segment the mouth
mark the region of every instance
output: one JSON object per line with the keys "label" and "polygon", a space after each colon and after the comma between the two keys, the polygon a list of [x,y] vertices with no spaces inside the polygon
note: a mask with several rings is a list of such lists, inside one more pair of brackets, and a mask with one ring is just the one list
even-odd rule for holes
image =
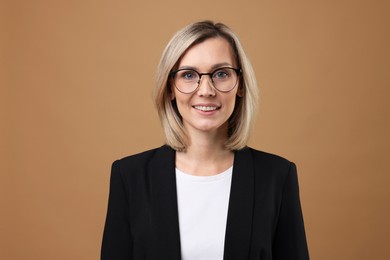
{"label": "mouth", "polygon": [[214,111],[220,109],[220,106],[194,106],[192,107],[198,110],[207,112],[210,111]]}

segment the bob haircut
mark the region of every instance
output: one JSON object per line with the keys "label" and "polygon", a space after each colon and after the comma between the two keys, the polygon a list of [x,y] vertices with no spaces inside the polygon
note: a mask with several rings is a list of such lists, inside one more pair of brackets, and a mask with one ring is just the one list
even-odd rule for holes
{"label": "bob haircut", "polygon": [[181,58],[189,48],[206,40],[212,38],[221,37],[227,40],[231,45],[236,61],[238,68],[242,69],[238,87],[242,94],[242,97],[236,96],[236,102],[234,110],[231,116],[228,120],[228,138],[225,143],[225,148],[229,150],[238,150],[244,148],[247,144],[257,109],[258,101],[258,90],[254,72],[251,65],[237,36],[230,28],[221,23],[215,23],[206,20],[190,24],[177,32],[171,39],[163,52],[161,59],[158,66],[154,91],[154,100],[166,137],[166,143],[174,149],[180,151],[185,151],[191,141],[183,126],[183,122],[176,105],[176,101],[171,99],[171,85],[170,72],[177,68]]}

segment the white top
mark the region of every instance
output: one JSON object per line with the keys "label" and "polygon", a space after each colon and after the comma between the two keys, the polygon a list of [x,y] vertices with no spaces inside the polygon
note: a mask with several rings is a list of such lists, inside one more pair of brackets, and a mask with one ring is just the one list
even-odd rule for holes
{"label": "white top", "polygon": [[227,217],[233,166],[222,173],[211,176],[195,176],[184,173],[176,168],[176,179],[178,203],[179,221],[181,249],[181,254],[182,260],[223,260],[224,246]]}

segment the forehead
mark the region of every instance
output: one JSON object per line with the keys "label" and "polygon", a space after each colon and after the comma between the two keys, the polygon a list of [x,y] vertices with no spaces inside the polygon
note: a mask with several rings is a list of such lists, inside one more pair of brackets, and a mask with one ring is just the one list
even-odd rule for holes
{"label": "forehead", "polygon": [[179,62],[179,68],[189,67],[203,70],[202,69],[206,70],[214,67],[219,64],[225,66],[236,66],[236,62],[234,56],[233,49],[230,43],[225,39],[221,37],[214,37],[201,42],[189,48],[182,57]]}

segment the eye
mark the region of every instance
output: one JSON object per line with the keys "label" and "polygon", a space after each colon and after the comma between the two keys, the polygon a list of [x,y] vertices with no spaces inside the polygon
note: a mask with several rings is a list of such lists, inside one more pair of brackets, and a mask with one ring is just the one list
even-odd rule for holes
{"label": "eye", "polygon": [[182,70],[184,71],[180,71],[178,74],[179,79],[186,80],[186,81],[190,81],[197,80],[198,76],[196,72],[191,70]]}
{"label": "eye", "polygon": [[215,71],[212,76],[214,79],[223,80],[221,79],[226,79],[230,77],[231,71],[228,69],[220,69],[216,71]]}

